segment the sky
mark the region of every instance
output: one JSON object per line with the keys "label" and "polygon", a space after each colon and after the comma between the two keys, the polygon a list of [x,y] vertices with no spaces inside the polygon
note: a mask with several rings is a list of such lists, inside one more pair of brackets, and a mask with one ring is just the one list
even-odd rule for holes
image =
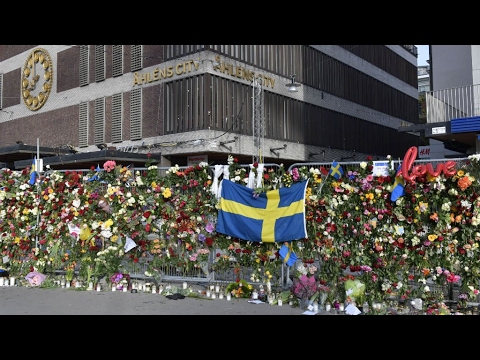
{"label": "sky", "polygon": [[418,55],[417,62],[417,66],[428,65],[427,61],[429,58],[429,45],[415,45],[418,49]]}

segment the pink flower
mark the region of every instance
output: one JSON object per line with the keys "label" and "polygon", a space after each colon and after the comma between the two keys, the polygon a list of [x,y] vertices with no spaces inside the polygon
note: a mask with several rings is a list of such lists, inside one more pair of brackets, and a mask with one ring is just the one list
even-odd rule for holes
{"label": "pink flower", "polygon": [[111,160],[109,160],[104,163],[103,167],[105,171],[110,172],[115,169],[116,163],[115,161]]}

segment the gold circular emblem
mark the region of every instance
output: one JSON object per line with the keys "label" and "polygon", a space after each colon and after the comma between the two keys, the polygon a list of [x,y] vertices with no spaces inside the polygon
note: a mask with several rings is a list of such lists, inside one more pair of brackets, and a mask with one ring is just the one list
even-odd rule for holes
{"label": "gold circular emblem", "polygon": [[22,71],[22,77],[21,84],[23,101],[30,110],[35,111],[41,108],[47,100],[52,88],[53,80],[53,65],[49,54],[45,49],[37,48],[30,53],[25,61]]}

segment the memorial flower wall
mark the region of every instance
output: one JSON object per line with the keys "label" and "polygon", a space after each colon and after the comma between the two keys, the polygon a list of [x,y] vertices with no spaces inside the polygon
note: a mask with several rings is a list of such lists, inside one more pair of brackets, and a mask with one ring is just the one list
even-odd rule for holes
{"label": "memorial flower wall", "polygon": [[[185,274],[197,269],[212,271],[251,269],[250,282],[267,282],[279,271],[283,261],[278,252],[283,243],[259,243],[234,238],[215,232],[218,198],[212,188],[214,181],[209,164],[203,163],[183,169],[175,165],[160,177],[157,166],[147,163],[146,170],[131,169],[110,160],[108,166],[93,168],[85,175],[73,171],[61,172],[49,169],[38,176],[32,185],[29,181],[32,177],[29,170],[15,171],[4,169],[0,171],[0,267],[21,278],[34,270],[45,274],[58,270],[76,268],[82,277],[109,277],[121,270],[122,263],[148,262],[148,272],[153,273],[166,266],[173,266]],[[479,244],[480,240],[480,192],[478,155],[472,155],[460,162],[447,162],[438,167],[413,165],[414,154],[408,153],[401,165],[407,167],[397,174],[390,157],[388,172],[381,175],[373,175],[374,164],[371,158],[352,169],[346,169],[340,180],[330,176],[327,168],[320,166],[302,166],[289,171],[282,166],[257,171],[262,164],[252,164],[249,172],[230,155],[227,159],[228,175],[234,182],[249,185],[249,176],[261,174],[261,186],[252,190],[252,194],[290,185],[297,180],[309,179],[306,195],[306,214],[308,238],[291,241],[291,247],[299,262],[320,264],[315,280],[341,300],[345,300],[345,282],[356,278],[366,285],[365,297],[369,301],[395,296],[405,299],[415,297],[429,298],[433,285],[444,286],[457,284],[472,297],[477,293],[480,276]],[[395,201],[391,201],[391,192],[396,179],[404,181],[404,194]],[[105,250],[113,248],[125,250],[109,252],[114,258],[106,265]]]}

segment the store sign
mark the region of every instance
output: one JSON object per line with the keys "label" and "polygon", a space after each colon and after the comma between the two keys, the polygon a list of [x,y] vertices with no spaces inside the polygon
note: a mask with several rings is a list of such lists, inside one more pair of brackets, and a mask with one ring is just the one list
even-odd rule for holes
{"label": "store sign", "polygon": [[431,148],[430,146],[419,146],[418,149],[418,158],[430,158],[430,154]]}
{"label": "store sign", "polygon": [[187,166],[192,166],[200,164],[202,162],[208,163],[208,155],[196,155],[194,156],[188,156],[187,159]]}

